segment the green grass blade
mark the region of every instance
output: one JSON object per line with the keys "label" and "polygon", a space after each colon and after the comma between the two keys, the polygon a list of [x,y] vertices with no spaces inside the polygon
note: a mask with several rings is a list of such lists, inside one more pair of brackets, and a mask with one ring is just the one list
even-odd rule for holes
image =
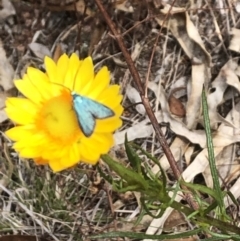
{"label": "green grass blade", "polygon": [[220,210],[222,215],[225,216],[226,213],[223,200],[223,194],[220,185],[219,181],[218,174],[215,161],[214,148],[211,134],[211,130],[209,117],[207,100],[205,90],[203,86],[202,95],[202,102],[203,114],[205,129],[206,136],[207,142],[209,164],[213,181],[214,189],[216,193],[218,198],[216,201],[218,202]]}

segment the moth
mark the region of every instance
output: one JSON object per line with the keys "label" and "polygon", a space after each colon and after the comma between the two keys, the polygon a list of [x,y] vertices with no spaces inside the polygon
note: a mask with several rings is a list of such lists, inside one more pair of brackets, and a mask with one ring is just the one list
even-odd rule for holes
{"label": "moth", "polygon": [[75,111],[77,115],[79,125],[82,131],[86,137],[90,137],[92,134],[94,130],[96,123],[96,119],[105,119],[114,116],[114,112],[108,107],[103,104],[100,103],[87,97],[77,94],[74,92],[72,92],[73,102],[73,106]]}

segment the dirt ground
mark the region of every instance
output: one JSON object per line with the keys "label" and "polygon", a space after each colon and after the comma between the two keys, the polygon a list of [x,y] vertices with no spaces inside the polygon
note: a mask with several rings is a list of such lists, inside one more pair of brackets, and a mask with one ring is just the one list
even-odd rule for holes
{"label": "dirt ground", "polygon": [[[206,156],[206,143],[201,112],[200,92],[203,84],[209,89],[208,97],[210,117],[214,139],[214,145],[220,179],[224,189],[231,190],[238,201],[240,196],[239,179],[240,169],[239,163],[240,121],[239,93],[240,89],[239,76],[240,33],[239,28],[240,5],[238,1],[220,0],[215,1],[199,0],[179,0],[175,1],[161,0],[128,0],[105,1],[104,5],[133,60],[144,86],[148,86],[147,97],[174,155],[178,162],[178,167],[184,173],[186,180],[213,187],[211,175]],[[12,126],[3,110],[6,97],[18,95],[13,84],[13,79],[21,78],[29,65],[44,70],[43,61],[45,55],[50,56],[56,61],[62,53],[70,54],[75,52],[82,58],[92,55],[97,70],[106,64],[111,72],[111,83],[120,84],[123,97],[124,114],[122,118],[124,122],[123,126],[115,135],[116,144],[110,152],[127,165],[125,153],[123,149],[124,135],[127,131],[129,141],[134,141],[157,158],[160,162],[167,174],[169,186],[173,185],[175,178],[161,147],[154,134],[144,108],[141,102],[137,86],[130,73],[125,58],[94,0],[89,1],[79,0],[24,0],[1,0],[0,5],[0,82],[1,87],[0,100],[0,117],[2,133]],[[2,149],[0,159],[0,179],[9,192],[0,190],[0,235],[13,234],[35,235],[50,240],[88,240],[89,235],[112,231],[137,232],[152,234],[159,232],[172,233],[189,230],[190,224],[177,212],[169,213],[164,220],[158,220],[146,215],[136,224],[139,217],[139,196],[134,193],[119,194],[111,190],[111,187],[99,178],[95,168],[80,164],[76,169],[54,174],[46,167],[36,167],[30,162],[23,162],[9,149],[10,143],[3,134],[1,140]],[[234,220],[239,222],[239,213],[237,207],[226,201],[226,207]],[[143,160],[153,172],[157,174],[158,168],[148,160]],[[25,237],[11,237],[13,241],[36,240]],[[195,235],[183,240],[200,240]],[[11,161],[6,158],[6,149],[10,153]],[[143,240],[141,239],[122,239],[117,240]],[[10,241],[6,239],[0,237],[0,241]],[[99,240],[116,240],[110,238]]]}

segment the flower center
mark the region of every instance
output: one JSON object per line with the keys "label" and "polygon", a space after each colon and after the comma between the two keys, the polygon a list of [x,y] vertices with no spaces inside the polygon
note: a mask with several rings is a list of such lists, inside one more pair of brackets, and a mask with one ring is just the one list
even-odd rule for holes
{"label": "flower center", "polygon": [[44,103],[40,112],[39,118],[37,120],[37,127],[42,129],[49,134],[50,137],[56,140],[63,142],[69,142],[74,141],[82,135],[82,133],[78,123],[77,117],[73,107],[72,96],[69,92],[63,91],[61,95],[53,98]]}

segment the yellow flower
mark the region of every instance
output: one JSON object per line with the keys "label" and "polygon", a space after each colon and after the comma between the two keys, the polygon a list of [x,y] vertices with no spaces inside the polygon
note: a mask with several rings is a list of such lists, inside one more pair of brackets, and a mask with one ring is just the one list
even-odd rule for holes
{"label": "yellow flower", "polygon": [[[49,164],[53,171],[57,172],[75,165],[80,161],[90,164],[96,164],[99,159],[101,154],[106,154],[112,146],[114,142],[113,137],[113,132],[123,124],[120,118],[123,110],[121,105],[122,95],[119,94],[119,85],[110,85],[110,74],[106,66],[104,67],[94,76],[94,67],[90,56],[80,61],[76,54],[72,54],[70,58],[65,54],[59,58],[56,64],[51,58],[46,57],[44,61],[46,69],[46,74],[33,67],[29,67],[23,78],[15,81],[15,87],[27,98],[8,98],[6,102],[6,112],[10,119],[17,125],[6,132],[6,135],[15,142],[13,146],[22,158],[33,158],[36,164]],[[82,97],[86,97],[91,100],[95,101],[100,106],[105,106],[114,114],[108,118],[98,119],[93,115],[91,116],[95,123],[92,134],[87,137],[80,125],[78,115],[85,115],[87,112],[77,113],[73,103],[73,92]]]}

